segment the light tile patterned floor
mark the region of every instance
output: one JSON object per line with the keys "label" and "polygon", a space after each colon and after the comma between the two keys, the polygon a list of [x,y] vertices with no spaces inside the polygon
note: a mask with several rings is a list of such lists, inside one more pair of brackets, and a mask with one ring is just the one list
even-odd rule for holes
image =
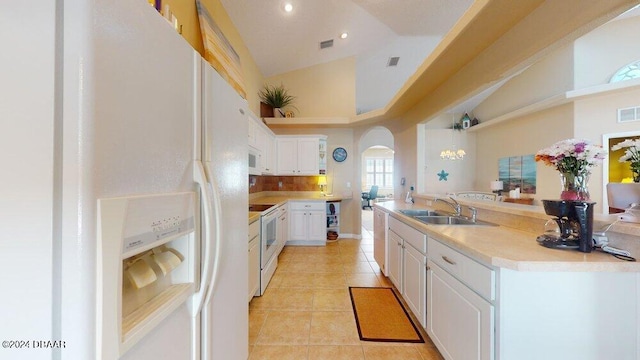
{"label": "light tile patterned floor", "polygon": [[341,239],[324,247],[285,247],[279,258],[278,268],[264,295],[253,299],[250,304],[250,326],[249,330],[250,360],[286,359],[315,360],[350,360],[354,359],[379,360],[438,360],[443,359],[423,330],[424,344],[376,342],[360,341],[358,335],[347,286],[393,286],[382,273],[373,258],[372,217],[369,225],[363,210],[363,240]]}

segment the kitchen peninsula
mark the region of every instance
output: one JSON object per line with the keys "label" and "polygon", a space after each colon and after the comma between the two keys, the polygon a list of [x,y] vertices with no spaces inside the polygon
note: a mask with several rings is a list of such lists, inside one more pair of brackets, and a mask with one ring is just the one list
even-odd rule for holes
{"label": "kitchen peninsula", "polygon": [[[416,195],[416,205],[398,201],[375,204],[376,209],[389,215],[388,235],[385,240],[388,260],[385,269],[387,275],[399,268],[401,284],[396,286],[403,295],[410,298],[414,289],[406,288],[415,275],[409,274],[412,258],[406,250],[414,247],[409,239],[411,231],[417,231],[426,237],[426,286],[423,291],[426,302],[426,331],[445,358],[522,359],[638,359],[640,355],[640,314],[637,305],[640,299],[640,263],[623,261],[601,252],[583,253],[571,250],[555,250],[539,246],[534,238],[543,231],[544,222],[549,218],[539,207],[480,201],[460,201],[465,215],[470,205],[477,209],[479,219],[492,222],[500,226],[464,225],[427,225],[399,211],[407,209],[440,209],[440,202],[434,202],[435,196]],[[637,224],[617,224],[612,226],[610,239],[618,238],[637,242],[640,228]],[[598,215],[596,228],[613,218]],[[404,255],[392,248],[401,249]]]}

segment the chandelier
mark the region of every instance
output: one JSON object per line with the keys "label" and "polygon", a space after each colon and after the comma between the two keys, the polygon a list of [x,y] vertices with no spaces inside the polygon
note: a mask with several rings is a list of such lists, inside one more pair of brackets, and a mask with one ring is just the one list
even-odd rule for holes
{"label": "chandelier", "polygon": [[441,151],[440,156],[442,159],[449,160],[462,160],[466,154],[466,153],[463,149],[451,150],[447,149]]}
{"label": "chandelier", "polygon": [[449,160],[462,160],[467,153],[462,149],[457,148],[454,142],[454,137],[456,129],[455,124],[455,115],[452,115],[452,144],[451,149],[445,149],[441,151],[440,156],[442,159]]}

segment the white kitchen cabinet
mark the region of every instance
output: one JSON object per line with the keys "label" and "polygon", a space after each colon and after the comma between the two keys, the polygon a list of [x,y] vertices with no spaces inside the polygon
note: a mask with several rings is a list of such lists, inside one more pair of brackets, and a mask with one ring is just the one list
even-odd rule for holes
{"label": "white kitchen cabinet", "polygon": [[388,213],[377,208],[374,208],[374,258],[383,273],[388,276],[388,272],[386,268],[387,262],[387,251],[388,243],[387,239],[388,225]]}
{"label": "white kitchen cabinet", "polygon": [[262,152],[263,156],[263,163],[262,161],[263,169],[263,174],[270,175],[274,175],[276,172],[276,153],[275,136],[270,133],[266,133],[265,140],[265,144],[264,148]]}
{"label": "white kitchen cabinet", "polygon": [[494,271],[480,264],[463,254],[431,238],[428,240],[429,252],[429,265],[427,273],[428,315],[427,332],[445,358],[449,360],[464,360],[468,359],[491,360],[495,358],[495,346],[494,333],[495,325],[494,306],[491,302],[495,297],[495,276]]}
{"label": "white kitchen cabinet", "polygon": [[[389,262],[393,269],[388,270],[395,272],[398,267],[400,275],[394,274],[401,286],[396,285],[409,307],[419,321],[422,326],[426,327],[426,265],[427,239],[426,235],[394,218],[389,218]],[[398,248],[400,252],[397,258],[398,263],[392,263],[391,257],[395,255],[391,249],[393,247]],[[391,241],[392,233],[395,240]]]}
{"label": "white kitchen cabinet", "polygon": [[388,265],[387,269],[389,278],[401,294],[402,292],[402,262],[403,250],[402,252],[403,241],[401,237],[392,230],[390,229],[388,232],[388,238],[389,242],[388,249]]}
{"label": "white kitchen cabinet", "polygon": [[289,217],[289,238],[286,244],[293,245],[326,245],[326,226],[325,201],[317,201],[315,202],[290,202]]}
{"label": "white kitchen cabinet", "polygon": [[276,254],[280,253],[285,245],[289,237],[289,230],[288,209],[287,211],[288,204],[283,204],[278,209],[278,219],[276,239],[277,244],[278,248]]}
{"label": "white kitchen cabinet", "polygon": [[407,304],[423,327],[427,327],[426,318],[426,271],[427,257],[422,253],[405,241],[403,247],[403,297]]}
{"label": "white kitchen cabinet", "polygon": [[277,170],[277,174],[282,175],[318,175],[320,172],[320,138],[325,139],[325,136],[315,135],[311,136],[303,137],[276,136]]}
{"label": "white kitchen cabinet", "polygon": [[470,359],[487,360],[494,359],[494,309],[492,305],[434,263],[430,263],[428,273],[428,320],[427,333],[445,359],[450,360],[466,360]]}
{"label": "white kitchen cabinet", "polygon": [[260,282],[260,231],[260,222],[259,220],[249,224],[249,237],[248,254],[249,258],[248,265],[249,284],[248,289],[248,302],[259,292]]}
{"label": "white kitchen cabinet", "polygon": [[256,117],[253,113],[249,112],[249,122],[249,143],[250,147],[254,148],[256,153],[259,157],[258,164],[258,172],[261,174],[271,175],[275,174],[276,169],[275,148],[275,135],[269,128],[264,125],[260,119]]}
{"label": "white kitchen cabinet", "polygon": [[255,122],[254,117],[250,116],[249,115],[248,128],[248,145],[257,148],[258,137],[257,135],[258,127],[256,123]]}

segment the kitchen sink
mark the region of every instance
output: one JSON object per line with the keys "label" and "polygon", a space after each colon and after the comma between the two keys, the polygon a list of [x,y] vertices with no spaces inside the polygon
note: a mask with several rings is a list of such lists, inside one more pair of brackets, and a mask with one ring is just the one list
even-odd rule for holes
{"label": "kitchen sink", "polygon": [[446,214],[441,212],[431,210],[419,209],[407,209],[405,210],[399,210],[399,212],[403,214],[411,217],[424,216],[446,216]]}
{"label": "kitchen sink", "polygon": [[498,226],[492,223],[479,220],[474,221],[465,217],[451,216],[412,216],[417,220],[427,224],[442,225],[475,225],[494,226]]}

